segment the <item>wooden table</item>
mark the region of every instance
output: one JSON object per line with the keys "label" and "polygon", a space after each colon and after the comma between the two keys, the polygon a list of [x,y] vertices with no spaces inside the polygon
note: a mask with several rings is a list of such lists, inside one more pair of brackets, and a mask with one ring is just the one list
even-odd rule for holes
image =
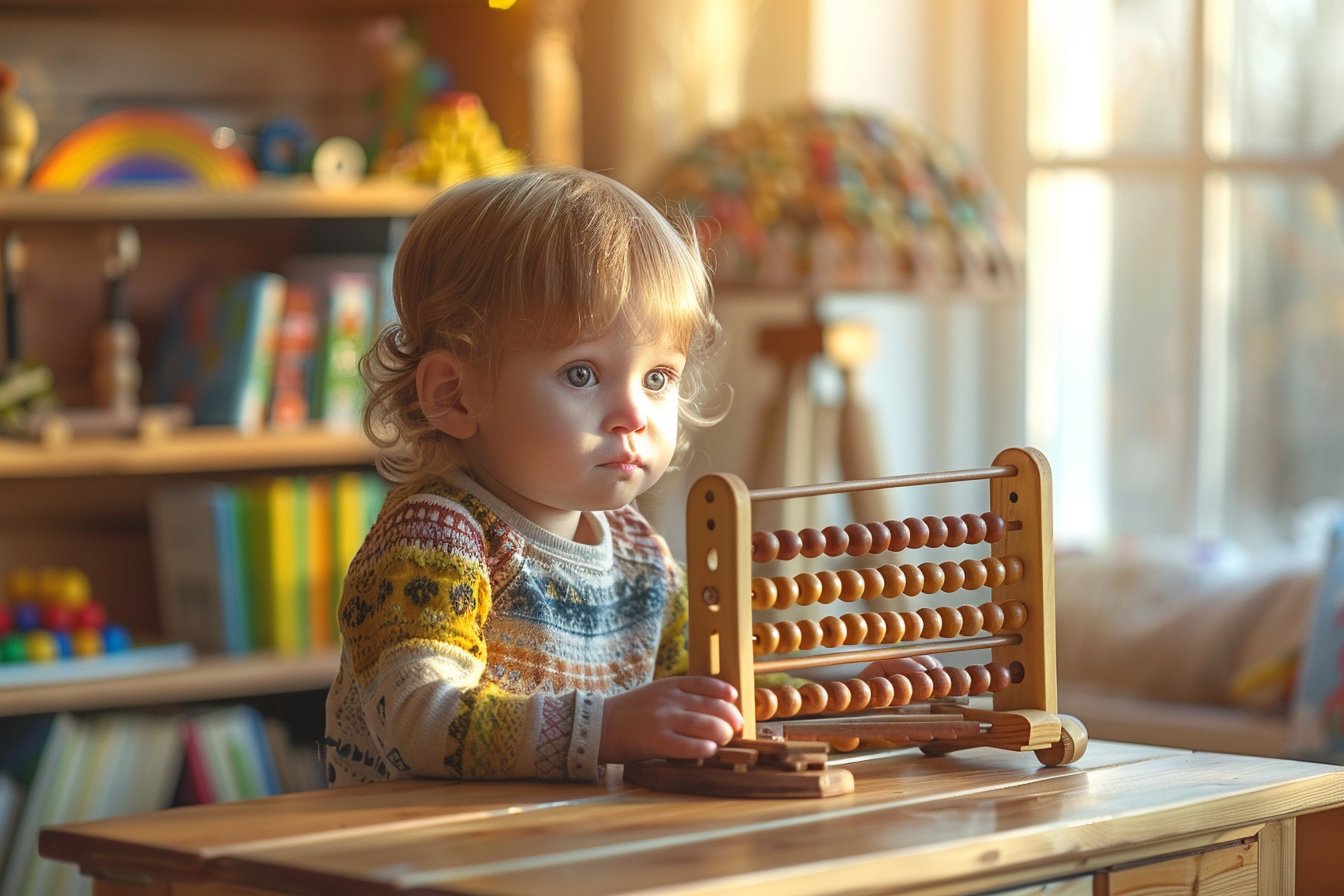
{"label": "wooden table", "polygon": [[629,892],[768,894],[964,893],[1137,894],[1143,893],[1274,894],[1297,892],[1336,892],[1339,835],[1344,823],[1344,767],[1096,742],[1073,767],[1041,768],[1033,755],[979,748],[933,759],[911,750],[837,757],[857,779],[853,795],[811,800],[737,800],[650,792],[613,779],[601,784],[403,781],[49,827],[40,834],[41,855],[79,864],[101,894],[296,893],[330,895],[395,893],[592,895]]}

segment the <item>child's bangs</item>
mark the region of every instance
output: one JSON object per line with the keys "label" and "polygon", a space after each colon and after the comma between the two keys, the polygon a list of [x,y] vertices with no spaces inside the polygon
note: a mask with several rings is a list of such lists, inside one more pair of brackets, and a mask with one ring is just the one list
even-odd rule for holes
{"label": "child's bangs", "polygon": [[516,343],[558,345],[600,337],[621,319],[638,320],[640,326],[688,350],[710,323],[708,278],[696,247],[655,211],[622,207],[620,215],[595,214],[562,222],[542,238],[546,243],[543,261],[516,293],[512,332]]}

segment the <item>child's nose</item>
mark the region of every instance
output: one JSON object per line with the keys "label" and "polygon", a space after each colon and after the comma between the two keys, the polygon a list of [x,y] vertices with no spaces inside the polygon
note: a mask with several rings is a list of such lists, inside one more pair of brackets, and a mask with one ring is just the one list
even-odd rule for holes
{"label": "child's nose", "polygon": [[637,383],[634,387],[622,389],[614,396],[613,404],[608,413],[608,428],[615,432],[637,432],[645,428],[649,419],[648,399],[643,389]]}

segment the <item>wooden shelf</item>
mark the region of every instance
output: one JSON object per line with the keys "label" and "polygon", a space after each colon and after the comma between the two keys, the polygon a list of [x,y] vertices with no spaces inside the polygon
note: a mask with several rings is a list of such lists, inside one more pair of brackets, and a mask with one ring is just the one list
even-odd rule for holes
{"label": "wooden shelf", "polygon": [[388,179],[372,179],[353,189],[340,191],[318,189],[309,178],[296,177],[264,182],[255,188],[232,190],[196,190],[177,188],[115,188],[83,192],[45,192],[25,191],[0,192],[0,223],[50,222],[67,223],[214,220],[240,220],[413,217],[436,192],[435,188]]}
{"label": "wooden shelf", "polygon": [[339,660],[335,650],[307,654],[285,654],[263,653],[240,656],[206,656],[187,668],[112,678],[0,689],[0,717],[61,711],[78,711],[162,705],[326,689],[334,678]]}
{"label": "wooden shelf", "polygon": [[365,437],[359,432],[335,433],[315,427],[291,432],[264,432],[248,436],[226,428],[192,427],[158,440],[144,441],[131,437],[103,437],[78,439],[63,447],[47,448],[35,442],[12,440],[0,441],[0,480],[41,478],[146,475],[297,468],[314,468],[365,465],[371,463],[375,452]]}

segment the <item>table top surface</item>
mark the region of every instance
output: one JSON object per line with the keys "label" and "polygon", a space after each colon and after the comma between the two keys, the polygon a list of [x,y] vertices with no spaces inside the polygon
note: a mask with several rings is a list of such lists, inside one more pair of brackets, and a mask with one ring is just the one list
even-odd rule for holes
{"label": "table top surface", "polygon": [[303,894],[458,893],[470,894],[755,893],[955,892],[972,886],[999,886],[1083,872],[1152,854],[1156,842],[1182,851],[1227,841],[1229,832],[1252,836],[1260,824],[1344,805],[1344,768],[1319,764],[1094,741],[1076,764],[1046,769],[1032,756],[982,747],[933,758],[910,749],[834,757],[831,763],[854,772],[854,793],[821,799],[732,799],[655,792],[625,784],[616,773],[601,783],[399,781],[54,826],[41,831],[39,850],[46,857],[78,863],[86,872],[192,880],[208,879]]}

